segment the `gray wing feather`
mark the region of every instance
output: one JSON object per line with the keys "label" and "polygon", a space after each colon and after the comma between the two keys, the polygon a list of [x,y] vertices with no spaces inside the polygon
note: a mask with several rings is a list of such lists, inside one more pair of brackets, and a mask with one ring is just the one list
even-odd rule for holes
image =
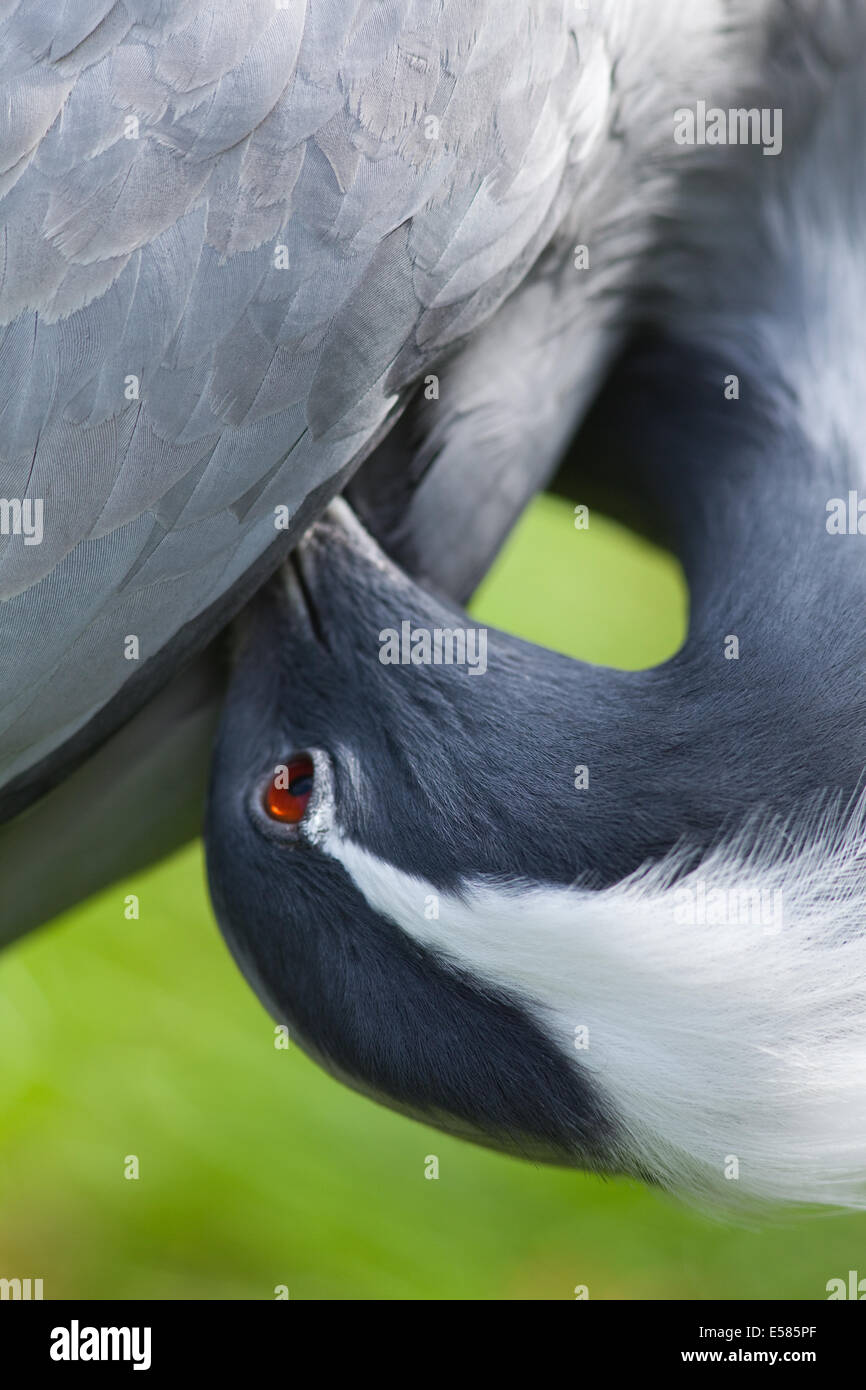
{"label": "gray wing feather", "polygon": [[358,457],[430,357],[472,332],[516,286],[553,231],[574,189],[573,136],[579,122],[577,25],[588,23],[573,0],[298,0],[282,9],[269,0],[89,0],[18,4],[0,2],[0,89],[7,117],[0,129],[0,497],[45,499],[45,540],[29,547],[19,534],[0,538],[0,632],[5,659],[0,675],[0,782],[12,778],[80,729],[130,678],[123,637],[137,634],[144,662],[230,588],[274,541],[274,506],[296,509],[311,490]]}

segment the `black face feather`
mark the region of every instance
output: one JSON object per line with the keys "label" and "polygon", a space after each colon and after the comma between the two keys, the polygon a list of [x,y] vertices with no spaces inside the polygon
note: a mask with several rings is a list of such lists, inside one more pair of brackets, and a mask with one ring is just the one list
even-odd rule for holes
{"label": "black face feather", "polygon": [[[238,722],[250,716],[255,729],[256,757],[236,770],[244,785],[295,750],[323,747],[333,762],[342,833],[377,856],[445,891],[477,876],[558,884],[615,882],[653,851],[668,848],[678,831],[667,834],[653,785],[644,787],[624,749],[638,745],[638,729],[666,700],[666,682],[657,674],[595,669],[495,630],[487,631],[487,671],[473,676],[467,664],[382,665],[380,634],[410,621],[413,629],[477,628],[468,615],[430,596],[387,560],[357,524],[332,511],[311,530],[285,571],[271,583],[245,615],[246,634],[229,693],[220,745],[238,741]],[[594,785],[590,799],[574,791],[574,767],[591,761]],[[645,744],[647,767],[652,772],[653,747]]]}
{"label": "black face feather", "polygon": [[[370,907],[342,865],[301,830],[266,823],[260,799],[276,766],[306,748],[331,769],[336,819],[344,835],[439,886],[455,888],[467,872],[526,875],[545,838],[531,817],[525,789],[514,788],[515,815],[507,816],[491,797],[491,786],[512,785],[513,769],[502,764],[481,774],[490,750],[475,746],[476,773],[466,765],[466,752],[483,730],[494,745],[505,734],[495,709],[486,711],[482,687],[494,681],[454,667],[384,668],[379,661],[379,631],[396,621],[458,621],[358,543],[331,515],[313,531],[290,573],[275,580],[250,612],[213,759],[206,833],[209,878],[216,915],[238,964],[269,1010],[319,1062],[349,1084],[401,1110],[473,1139],[533,1157],[610,1168],[617,1166],[615,1126],[610,1109],[581,1072],[548,1037],[521,1002],[438,959]],[[566,881],[574,876],[573,859],[564,852],[558,870]]]}
{"label": "black face feather", "polygon": [[225,861],[220,814],[211,811],[208,831],[210,884],[216,914],[236,961],[274,1018],[288,1025],[292,1035],[320,1064],[351,1086],[403,1112],[463,1136],[529,1157],[607,1167],[615,1162],[614,1125],[600,1097],[515,1001],[440,961],[369,907],[341,866],[310,844],[289,850],[230,827],[235,844],[230,867]]}

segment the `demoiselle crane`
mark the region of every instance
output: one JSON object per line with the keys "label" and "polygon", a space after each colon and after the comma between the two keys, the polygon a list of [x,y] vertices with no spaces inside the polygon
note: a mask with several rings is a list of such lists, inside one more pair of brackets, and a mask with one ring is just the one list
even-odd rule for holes
{"label": "demoiselle crane", "polygon": [[[327,1068],[360,1090],[448,1130],[529,1156],[637,1175],[712,1200],[737,1197],[862,1204],[866,1163],[863,816],[866,473],[858,434],[866,183],[862,170],[864,19],[848,4],[579,0],[86,0],[63,8],[11,1],[1,7],[3,252],[0,261],[0,598],[0,851],[7,940],[180,843],[199,826],[217,717],[205,836],[214,909],[236,959],[268,1007]],[[549,480],[600,387],[586,430],[614,490],[639,501],[683,558],[694,607],[688,641],[671,663],[637,674],[594,668],[492,631],[481,636],[459,609],[527,499]]]}

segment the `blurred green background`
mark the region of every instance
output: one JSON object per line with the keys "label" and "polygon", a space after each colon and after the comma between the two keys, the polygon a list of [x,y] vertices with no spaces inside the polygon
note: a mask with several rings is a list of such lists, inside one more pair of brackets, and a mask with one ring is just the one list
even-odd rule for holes
{"label": "blurred green background", "polygon": [[[576,1285],[587,1285],[591,1299],[825,1298],[826,1280],[855,1268],[866,1274],[866,1216],[782,1216],[765,1228],[721,1224],[633,1183],[532,1166],[459,1143],[360,1099],[316,1069],[297,1048],[275,1050],[273,1026],[231,962],[209,911],[198,844],[148,874],[117,886],[0,957],[0,1276],[43,1278],[45,1298],[271,1299],[280,1284],[296,1299],[573,1299]],[[472,606],[479,619],[595,662],[630,667],[654,664],[673,654],[685,634],[686,594],[675,562],[611,522],[593,514],[589,531],[575,531],[568,505],[544,496],[533,504]],[[140,898],[140,920],[125,920],[124,897],[134,891]],[[141,1167],[139,1180],[124,1179],[125,1156],[135,1154]],[[439,1157],[439,1180],[424,1179],[426,1156]]]}

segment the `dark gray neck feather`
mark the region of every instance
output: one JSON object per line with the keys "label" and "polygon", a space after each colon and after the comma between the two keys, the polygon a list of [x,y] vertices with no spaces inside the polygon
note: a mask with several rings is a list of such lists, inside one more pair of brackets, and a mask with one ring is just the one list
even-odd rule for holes
{"label": "dark gray neck feather", "polygon": [[[585,444],[608,462],[622,490],[641,501],[683,563],[690,587],[691,617],[687,642],[674,659],[658,669],[635,673],[603,672],[571,663],[571,714],[555,725],[560,758],[589,764],[592,790],[579,857],[607,881],[666,850],[683,835],[698,845],[712,842],[758,810],[789,818],[824,796],[847,802],[859,789],[866,763],[866,536],[828,534],[827,503],[856,487],[845,456],[820,458],[799,429],[781,391],[769,393],[743,371],[739,401],[725,400],[724,378],[734,367],[670,341],[646,339],[635,344],[611,378],[587,426]],[[730,659],[734,637],[740,646],[738,659]]]}

